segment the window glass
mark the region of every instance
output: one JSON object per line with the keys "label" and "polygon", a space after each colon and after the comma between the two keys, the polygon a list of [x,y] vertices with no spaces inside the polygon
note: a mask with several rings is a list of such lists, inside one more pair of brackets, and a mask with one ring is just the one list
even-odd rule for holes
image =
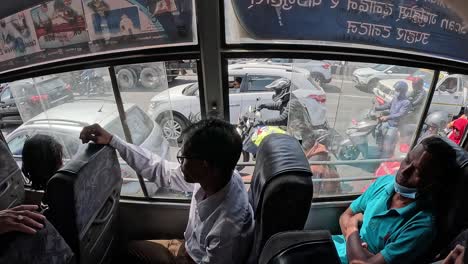
{"label": "window glass", "polygon": [[[240,129],[243,140],[243,151],[238,168],[245,182],[249,184],[255,163],[253,156],[257,149],[256,142],[251,140],[258,131],[268,131],[267,127],[275,127],[295,137],[301,142],[304,153],[311,164],[314,184],[314,197],[320,197],[355,194],[361,193],[376,177],[396,173],[401,159],[405,157],[413,138],[426,98],[425,93],[416,105],[412,106],[414,96],[412,80],[416,77],[409,73],[424,70],[431,83],[433,71],[422,69],[394,66],[401,72],[397,74],[383,72],[393,65],[380,65],[364,63],[340,61],[313,61],[318,67],[304,68],[302,63],[291,63],[286,65],[273,59],[257,59],[263,61],[271,61],[268,65],[249,62],[238,64],[230,62],[228,77],[247,74],[253,80],[259,79],[263,82],[255,87],[264,87],[277,78],[285,78],[291,81],[289,100],[279,107],[273,107],[273,102],[284,102],[277,99],[273,91],[252,94],[244,93],[238,98],[233,94],[229,94],[231,121]],[[401,117],[382,121],[377,120],[381,116],[398,115],[398,111],[390,108],[395,96],[395,84],[407,86],[407,94],[398,100],[409,106],[402,113]],[[252,129],[259,119],[263,121],[265,130]],[[253,108],[259,110],[252,113]],[[284,92],[279,92],[280,97]]]}
{"label": "window glass", "polygon": [[[7,119],[11,121],[5,125],[7,129],[2,129],[13,153],[20,159],[25,137],[16,138],[16,135],[28,135],[43,134],[50,135],[60,143],[63,147],[65,163],[72,158],[80,146],[79,133],[84,126],[97,123],[119,137],[125,138],[113,92],[108,69],[103,67],[69,72],[15,81],[9,84],[15,99],[13,104],[18,108],[13,108],[8,117],[1,120]],[[152,128],[152,123],[144,118],[145,113],[130,104],[123,104],[124,110],[128,112],[127,120],[130,128],[134,128],[136,141],[142,141]],[[142,196],[141,187],[133,185],[136,177],[133,171],[119,158],[123,180],[122,195],[131,195]],[[22,127],[18,126],[27,121]]]}
{"label": "window glass", "polygon": [[[120,65],[115,67],[119,88],[123,102],[130,107],[127,113],[127,121],[133,143],[170,162],[177,166],[176,156],[181,144],[181,135],[183,130],[193,123],[201,119],[200,110],[200,101],[198,93],[198,84],[196,70],[196,62],[189,60],[182,60],[178,61],[171,61],[125,65]],[[187,199],[189,192],[183,192],[171,184],[165,185],[150,181],[150,175],[142,175],[145,179],[146,187],[150,196],[158,197]],[[137,174],[133,172],[134,182]],[[136,190],[140,195],[142,190]],[[133,191],[129,186],[128,191]],[[118,134],[124,131],[117,131]]]}
{"label": "window glass", "polygon": [[249,88],[248,90],[249,92],[266,91],[265,85],[266,86],[271,83],[275,80],[279,78],[278,77],[268,76],[251,76],[249,82]]}
{"label": "window glass", "polygon": [[[0,72],[7,71],[21,67],[34,65],[38,63],[61,60],[72,57],[123,51],[129,49],[138,49],[159,47],[171,45],[196,45],[197,41],[194,0],[141,0],[135,1],[113,0],[69,0],[58,6],[57,1],[53,0],[36,5],[12,15],[1,19],[0,31],[5,40],[1,43],[2,54],[0,58]],[[56,14],[66,14],[66,16],[60,16]],[[19,46],[18,38],[22,41]]]}
{"label": "window glass", "polygon": [[12,96],[10,89],[5,89],[5,90],[2,94],[0,100],[1,101],[3,101],[11,99],[11,94]]}

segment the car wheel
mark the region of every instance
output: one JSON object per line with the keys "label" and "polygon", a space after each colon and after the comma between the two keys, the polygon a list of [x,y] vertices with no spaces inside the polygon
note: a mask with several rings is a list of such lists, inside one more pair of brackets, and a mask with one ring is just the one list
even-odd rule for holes
{"label": "car wheel", "polygon": [[344,145],[346,146],[341,146],[338,151],[338,159],[343,160],[356,160],[360,153],[356,146],[352,145]]}
{"label": "car wheel", "polygon": [[132,70],[124,68],[125,69],[120,69],[117,74],[117,78],[119,87],[123,90],[126,90],[135,88],[137,82],[137,78],[135,73]]}
{"label": "car wheel", "polygon": [[321,85],[323,85],[325,83],[325,79],[323,75],[319,73],[311,73],[311,77],[315,80]]}
{"label": "car wheel", "polygon": [[156,89],[162,86],[160,77],[164,74],[156,68],[148,67],[142,70],[140,74],[140,79],[141,83],[145,88],[150,89]]}
{"label": "car wheel", "polygon": [[181,138],[182,133],[187,126],[188,126],[187,122],[180,117],[174,114],[172,119],[170,116],[165,117],[159,122],[163,133],[163,135],[167,140],[171,142],[175,142],[176,141],[178,143],[182,142],[182,136]]}
{"label": "car wheel", "polygon": [[367,92],[369,93],[373,93],[373,90],[377,85],[379,81],[378,79],[373,79],[368,83],[367,88]]}

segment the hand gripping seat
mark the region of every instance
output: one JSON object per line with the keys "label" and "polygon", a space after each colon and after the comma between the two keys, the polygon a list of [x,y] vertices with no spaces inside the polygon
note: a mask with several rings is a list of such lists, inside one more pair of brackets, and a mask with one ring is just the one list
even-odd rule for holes
{"label": "hand gripping seat", "polygon": [[17,232],[7,233],[0,236],[0,263],[31,264],[68,264],[75,263],[74,255],[71,249],[52,224],[45,219],[44,228],[40,230],[34,235],[25,234]]}
{"label": "hand gripping seat", "polygon": [[259,146],[251,187],[249,191],[249,199],[254,211],[255,225],[253,246],[249,261],[256,263],[264,245],[271,236],[277,233],[292,230],[302,230],[306,222],[309,212],[312,200],[313,193],[312,174],[307,160],[299,142],[294,138],[290,136],[282,134],[272,134],[265,138]]}
{"label": "hand gripping seat", "polygon": [[311,263],[336,264],[340,264],[339,258],[329,232],[327,231],[287,231],[273,235],[267,242],[259,258],[259,264],[307,264]]}
{"label": "hand gripping seat", "polygon": [[117,242],[117,216],[122,179],[120,167],[115,150],[107,146],[89,144],[83,146],[71,160],[49,180],[47,188],[47,200],[49,207],[47,217],[65,239],[77,257],[78,263],[100,263],[107,262]]}
{"label": "hand gripping seat", "polygon": [[6,209],[20,204],[24,199],[24,187],[23,176],[16,162],[12,156],[8,148],[4,142],[0,140],[0,210]]}

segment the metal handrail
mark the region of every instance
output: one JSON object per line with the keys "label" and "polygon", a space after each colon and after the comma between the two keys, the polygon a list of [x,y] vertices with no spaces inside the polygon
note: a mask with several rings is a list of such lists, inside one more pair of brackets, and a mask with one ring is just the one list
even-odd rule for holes
{"label": "metal handrail", "polygon": [[[348,165],[365,164],[369,164],[387,162],[401,161],[405,158],[402,157],[400,158],[380,159],[372,159],[354,160],[350,160],[346,161],[342,160],[336,161],[309,161],[310,166],[311,165]],[[255,166],[256,162],[240,162],[236,165],[249,167],[251,166]]]}

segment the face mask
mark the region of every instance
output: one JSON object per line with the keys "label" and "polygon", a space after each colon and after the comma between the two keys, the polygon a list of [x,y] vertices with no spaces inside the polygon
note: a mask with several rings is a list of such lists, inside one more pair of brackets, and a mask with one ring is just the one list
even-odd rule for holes
{"label": "face mask", "polygon": [[395,179],[394,186],[394,188],[395,192],[406,198],[413,199],[415,199],[418,195],[417,188],[411,188],[403,186],[397,183]]}

